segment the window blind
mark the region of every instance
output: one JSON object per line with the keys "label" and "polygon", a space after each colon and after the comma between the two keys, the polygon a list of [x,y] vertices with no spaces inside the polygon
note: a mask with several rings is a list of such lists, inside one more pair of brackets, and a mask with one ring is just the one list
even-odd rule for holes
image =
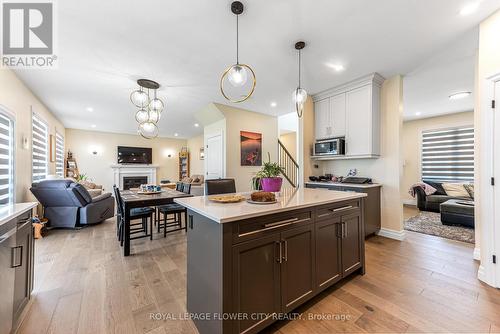
{"label": "window blind", "polygon": [[14,178],[14,174],[13,163],[14,159],[13,150],[13,132],[14,127],[11,119],[5,115],[0,113],[0,204],[6,204],[13,202]]}
{"label": "window blind", "polygon": [[64,177],[64,137],[58,133],[56,131],[55,140],[55,159],[56,175],[61,176],[59,177]]}
{"label": "window blind", "polygon": [[461,127],[456,128],[428,131],[423,132],[422,141],[422,180],[436,181],[461,182],[474,182],[474,127]]}
{"label": "window blind", "polygon": [[37,114],[33,113],[32,120],[32,181],[37,182],[46,178],[48,170],[48,126]]}

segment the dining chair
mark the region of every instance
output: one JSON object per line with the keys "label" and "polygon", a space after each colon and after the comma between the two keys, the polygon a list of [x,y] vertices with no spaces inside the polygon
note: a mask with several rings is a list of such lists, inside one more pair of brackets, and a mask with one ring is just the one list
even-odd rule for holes
{"label": "dining chair", "polygon": [[[152,240],[153,232],[153,215],[155,211],[154,208],[144,207],[142,208],[135,208],[130,210],[130,235],[139,233],[143,233],[143,235],[131,237],[130,240],[148,237]],[[125,231],[124,227],[125,221],[125,214],[123,202],[119,189],[114,184],[113,189],[118,210],[117,215],[117,231],[118,239],[123,246],[124,235]],[[133,224],[131,221],[141,219],[142,222]],[[148,218],[149,220],[149,234],[148,231]]]}
{"label": "dining chair", "polygon": [[[163,205],[158,207],[158,212],[163,214],[163,223],[158,222],[158,231],[159,233],[162,226],[163,228],[165,238],[166,234],[172,232],[180,230],[187,230],[187,209],[181,205],[176,203]],[[182,186],[180,188],[183,193],[190,194],[191,184],[187,183],[181,184]],[[182,228],[182,215],[184,215],[185,224]],[[167,215],[173,215],[173,217],[169,219]],[[168,230],[169,227],[175,227],[175,229]],[[161,219],[159,216],[159,222]]]}
{"label": "dining chair", "polygon": [[227,179],[216,179],[206,180],[205,183],[205,195],[225,194],[230,193],[236,193],[235,180],[230,178],[225,178]]}
{"label": "dining chair", "polygon": [[183,182],[176,182],[176,186],[175,190],[178,191],[182,191],[183,187]]}

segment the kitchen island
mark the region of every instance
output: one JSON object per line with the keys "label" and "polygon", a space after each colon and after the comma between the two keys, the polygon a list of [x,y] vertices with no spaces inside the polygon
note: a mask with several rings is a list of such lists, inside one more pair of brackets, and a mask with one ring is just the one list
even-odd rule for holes
{"label": "kitchen island", "polygon": [[256,333],[293,310],[322,291],[353,273],[364,274],[364,254],[363,207],[366,194],[342,192],[323,189],[284,189],[278,196],[276,204],[252,204],[244,202],[226,204],[214,203],[205,196],[178,199],[174,201],[188,208],[187,251],[187,309],[200,333]]}

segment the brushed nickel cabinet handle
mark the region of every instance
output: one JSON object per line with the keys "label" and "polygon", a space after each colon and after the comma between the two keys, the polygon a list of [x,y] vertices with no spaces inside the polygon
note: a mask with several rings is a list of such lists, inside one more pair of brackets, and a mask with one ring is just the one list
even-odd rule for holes
{"label": "brushed nickel cabinet handle", "polygon": [[283,225],[288,225],[299,220],[299,218],[291,218],[293,219],[289,219],[276,222],[272,223],[264,224],[265,229],[266,228],[273,227],[277,226],[276,227]]}
{"label": "brushed nickel cabinet handle", "polygon": [[277,259],[278,264],[279,263],[282,263],[282,251],[281,242],[276,241],[275,243],[279,248],[279,255]]}
{"label": "brushed nickel cabinet handle", "polygon": [[[14,268],[22,266],[23,248],[23,246],[17,246],[11,248],[11,267]],[[20,251],[19,261],[20,262],[16,263],[18,259],[18,254],[17,250],[19,249]]]}
{"label": "brushed nickel cabinet handle", "polygon": [[283,241],[285,250],[284,251],[284,261],[287,262],[288,258],[288,247],[287,240],[285,240]]}
{"label": "brushed nickel cabinet handle", "polygon": [[263,226],[264,228],[257,230],[252,231],[238,234],[238,237],[243,237],[267,231],[286,226],[302,222],[308,221],[311,219],[309,218],[300,219],[298,218],[292,218],[294,219],[285,220],[273,223],[265,224]]}
{"label": "brushed nickel cabinet handle", "polygon": [[347,206],[346,206],[334,209],[331,209],[332,212],[337,212],[353,208],[353,206],[351,205]]}

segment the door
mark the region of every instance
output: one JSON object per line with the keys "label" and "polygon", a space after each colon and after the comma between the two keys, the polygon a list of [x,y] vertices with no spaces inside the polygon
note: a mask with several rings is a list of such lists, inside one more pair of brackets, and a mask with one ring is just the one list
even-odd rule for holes
{"label": "door", "polygon": [[286,313],[291,311],[300,304],[312,296],[315,283],[314,276],[314,225],[310,224],[299,228],[297,228],[281,233],[282,244],[282,255],[281,276],[282,282],[281,286],[282,302],[282,311]]}
{"label": "door", "polygon": [[206,139],[206,147],[205,151],[206,167],[206,179],[216,179],[224,177],[224,153],[222,133],[217,133],[219,134],[209,135]]}
{"label": "door", "polygon": [[[494,119],[493,131],[494,141],[493,145],[494,149],[493,156],[493,172],[495,180],[494,193],[492,203],[497,203],[500,199],[500,185],[498,185],[500,181],[500,117],[499,113],[500,107],[500,81],[495,81],[494,91],[494,95],[493,99],[495,104],[495,108],[492,112]],[[494,205],[493,221],[494,241],[494,246],[493,253],[496,257],[496,271],[495,275],[496,279],[496,287],[500,289],[500,209],[498,205]]]}
{"label": "door", "polygon": [[362,243],[361,238],[365,239],[363,234],[362,236],[361,215],[359,212],[350,215],[342,216],[341,219],[341,244],[342,252],[341,250],[342,258],[342,271],[344,276],[345,276],[361,267],[362,253]]}
{"label": "door", "polygon": [[329,125],[331,130],[331,137],[345,137],[346,133],[346,93],[341,94],[337,95],[330,98],[330,115],[329,119],[330,119]]}
{"label": "door", "polygon": [[12,327],[13,313],[13,306],[15,274],[15,270],[13,267],[13,255],[15,247],[16,229],[14,228],[9,232],[0,236],[0,312],[0,333],[10,333]]}
{"label": "door", "polygon": [[315,227],[316,243],[316,286],[321,290],[326,289],[342,278],[341,258],[340,257],[341,252],[340,231],[340,225],[341,221],[340,217],[335,217],[324,221],[317,222]]}
{"label": "door", "polygon": [[31,272],[30,255],[32,251],[32,226],[29,220],[19,227],[16,236],[16,245],[20,255],[19,256],[20,259],[19,266],[15,268],[14,302],[14,322],[16,322],[29,299],[31,287],[30,281],[31,279]]}
{"label": "door", "polygon": [[315,136],[317,140],[321,139],[325,139],[330,137],[329,127],[330,121],[329,117],[330,111],[330,99],[326,97],[326,99],[315,102],[314,106],[315,114]]}
{"label": "door", "polygon": [[238,314],[248,315],[248,319],[238,321],[234,321],[234,333],[240,333],[252,329],[253,332],[257,332],[273,321],[272,316],[278,314],[281,308],[280,297],[280,265],[282,252],[279,233],[274,235],[246,242],[233,246],[233,302],[234,312]]}
{"label": "door", "polygon": [[361,155],[368,155],[372,153],[372,103],[371,84],[348,92],[346,92],[346,155],[352,156]]}

